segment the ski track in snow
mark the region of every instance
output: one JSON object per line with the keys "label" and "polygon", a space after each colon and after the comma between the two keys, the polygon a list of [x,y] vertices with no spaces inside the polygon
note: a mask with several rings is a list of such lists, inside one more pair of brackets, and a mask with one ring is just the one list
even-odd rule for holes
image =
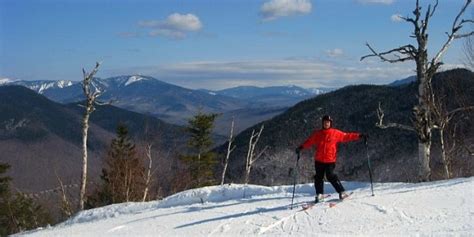
{"label": "ski track in snow", "polygon": [[[295,207],[291,211],[289,205],[291,201],[291,186],[270,187],[235,185],[217,186],[185,191],[162,200],[145,203],[135,203],[117,204],[82,212],[65,222],[52,227],[26,232],[18,235],[37,236],[215,236],[299,236],[316,235],[320,236],[337,235],[395,235],[474,236],[474,177],[468,178],[417,184],[391,183],[379,183],[374,186],[375,196],[371,196],[370,185],[365,183],[345,182],[346,188],[355,192],[349,200],[338,203],[336,207],[330,208],[328,202],[335,198],[330,199],[307,210],[301,210],[301,204],[314,199],[313,185],[309,184],[298,185],[295,200]],[[325,184],[328,191],[333,189],[329,184]],[[247,198],[242,198],[243,193],[247,194]]]}

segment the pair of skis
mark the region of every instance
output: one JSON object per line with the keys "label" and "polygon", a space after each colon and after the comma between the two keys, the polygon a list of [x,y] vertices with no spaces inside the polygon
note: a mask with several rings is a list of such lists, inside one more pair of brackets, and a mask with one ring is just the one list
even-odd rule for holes
{"label": "pair of skis", "polygon": [[[302,211],[306,211],[306,210],[310,209],[316,205],[321,203],[328,203],[329,207],[332,208],[336,206],[337,206],[337,204],[342,202],[342,201],[350,198],[353,193],[354,192],[350,192],[347,197],[342,200],[335,200],[323,201],[319,203],[309,202],[305,203],[301,205]],[[328,198],[332,195],[329,194],[327,194],[323,196],[324,199]]]}

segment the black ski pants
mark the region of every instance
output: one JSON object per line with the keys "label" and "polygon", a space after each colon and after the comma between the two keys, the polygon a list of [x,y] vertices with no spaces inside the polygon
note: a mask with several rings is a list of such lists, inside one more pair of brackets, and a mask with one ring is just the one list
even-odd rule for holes
{"label": "black ski pants", "polygon": [[334,172],[335,167],[335,163],[322,163],[315,161],[315,165],[316,175],[314,176],[314,180],[315,184],[316,194],[324,194],[324,183],[323,179],[325,175],[327,179],[331,184],[338,193],[345,191],[345,190],[342,184],[335,173]]}

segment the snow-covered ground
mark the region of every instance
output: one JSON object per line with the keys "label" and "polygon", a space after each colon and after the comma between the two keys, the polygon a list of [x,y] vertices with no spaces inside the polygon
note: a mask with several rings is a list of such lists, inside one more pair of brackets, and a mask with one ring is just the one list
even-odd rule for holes
{"label": "snow-covered ground", "polygon": [[300,207],[302,203],[314,199],[313,184],[302,184],[297,186],[295,203],[299,205],[292,210],[289,208],[292,192],[292,186],[278,186],[274,187],[233,185],[207,187],[178,193],[163,200],[144,203],[131,203],[111,205],[106,207],[83,211],[67,221],[56,226],[40,229],[22,234],[34,236],[211,236],[254,236],[258,235],[283,236],[367,235],[374,236],[385,235],[433,236],[474,236],[474,177],[426,183],[413,184],[403,183],[378,183],[374,185],[375,196],[371,196],[370,184],[351,182],[343,183],[348,191],[354,191],[351,199],[339,203],[334,207],[330,208],[328,203],[338,198],[330,185],[326,184],[325,189],[332,194],[324,203],[318,204],[311,209],[304,211]]}

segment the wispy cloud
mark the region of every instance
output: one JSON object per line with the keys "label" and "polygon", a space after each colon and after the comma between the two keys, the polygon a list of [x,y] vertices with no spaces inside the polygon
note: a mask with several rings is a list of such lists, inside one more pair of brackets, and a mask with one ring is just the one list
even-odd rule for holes
{"label": "wispy cloud", "polygon": [[261,6],[260,13],[261,16],[264,21],[269,21],[274,20],[278,18],[283,17],[295,15],[301,15],[310,13],[312,9],[312,3],[308,0],[271,0],[266,2]]}
{"label": "wispy cloud", "polygon": [[121,32],[117,34],[119,37],[124,38],[132,38],[139,37],[139,33],[135,32]]}
{"label": "wispy cloud", "polygon": [[175,84],[190,88],[197,88],[220,89],[243,85],[269,86],[276,85],[285,85],[292,84],[307,87],[340,87],[352,84],[384,84],[413,74],[413,68],[404,64],[390,65],[382,63],[354,61],[344,64],[333,62],[326,62],[315,60],[276,60],[222,62],[206,61],[182,63],[154,66],[130,68],[126,68],[109,72],[115,75],[120,74],[127,74],[134,73],[153,76],[159,79]]}
{"label": "wispy cloud", "polygon": [[396,1],[394,0],[357,0],[358,3],[365,4],[380,4],[389,5],[394,3]]}
{"label": "wispy cloud", "polygon": [[337,48],[333,49],[326,50],[326,55],[333,58],[339,57],[344,55],[344,53],[343,49]]}
{"label": "wispy cloud", "polygon": [[403,21],[402,16],[401,14],[393,14],[391,17],[391,21],[396,22],[401,22]]}
{"label": "wispy cloud", "polygon": [[138,26],[149,29],[148,35],[154,37],[164,37],[172,39],[182,39],[186,37],[188,32],[195,32],[199,31],[204,27],[200,20],[196,15],[192,14],[185,14],[173,13],[164,20],[143,20],[138,22]]}

